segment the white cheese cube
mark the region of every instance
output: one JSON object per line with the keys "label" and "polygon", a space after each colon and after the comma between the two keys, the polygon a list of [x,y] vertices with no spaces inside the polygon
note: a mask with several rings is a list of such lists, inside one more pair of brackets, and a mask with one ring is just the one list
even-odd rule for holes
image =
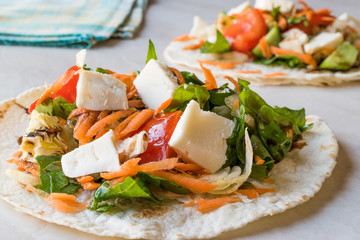
{"label": "white cheese cube", "polygon": [[118,141],[117,144],[118,153],[123,155],[128,159],[133,158],[145,152],[148,146],[148,143],[149,137],[146,131],[141,131],[141,132],[131,137],[127,138],[122,141]]}
{"label": "white cheese cube", "polygon": [[360,32],[360,21],[347,13],[343,13],[338,17],[336,19],[332,24],[331,27],[337,30],[343,31],[346,27],[347,26],[349,26],[356,30],[359,34]]}
{"label": "white cheese cube", "polygon": [[267,11],[271,11],[272,9],[280,6],[280,11],[284,13],[288,13],[292,11],[294,9],[295,3],[291,1],[287,0],[256,0],[255,5],[254,7],[259,9]]}
{"label": "white cheese cube", "polygon": [[279,43],[279,47],[286,50],[289,50],[301,53],[302,55],[303,53],[303,49],[301,44],[299,40],[297,39],[285,39]]}
{"label": "white cheese cube", "polygon": [[116,145],[116,141],[115,136],[112,130],[111,130],[100,138],[90,143],[83,145],[76,149],[62,156],[61,162],[63,171],[66,176],[71,177],[77,177],[95,173],[104,172],[116,171],[120,169],[119,157]]}
{"label": "white cheese cube", "polygon": [[86,57],[86,49],[83,49],[79,51],[76,55],[76,65],[81,68],[85,65]]}
{"label": "white cheese cube", "polygon": [[216,41],[216,26],[214,25],[209,25],[198,16],[195,16],[193,22],[193,26],[189,33],[190,38],[191,37],[194,37],[198,39],[206,41],[206,40],[210,39],[210,41],[214,39],[214,36]]}
{"label": "white cheese cube", "polygon": [[169,144],[181,157],[185,161],[194,163],[208,170],[213,173],[220,169],[226,161],[226,154],[227,146],[226,139],[230,137],[234,128],[234,123],[230,120],[211,112],[201,110],[199,105],[196,101],[192,100],[187,106],[177,125],[169,142]]}
{"label": "white cheese cube", "polygon": [[323,32],[313,38],[310,42],[304,45],[304,49],[307,54],[312,54],[316,52],[325,48],[335,48],[344,41],[343,36],[340,32],[334,33]]}
{"label": "white cheese cube", "polygon": [[112,76],[108,74],[104,74],[92,71],[88,71],[82,70],[80,73],[79,80],[77,86],[77,93],[76,106],[96,111],[126,109],[128,108],[128,104],[126,92],[126,85],[119,80]]}
{"label": "white cheese cube", "polygon": [[248,9],[251,8],[251,5],[249,1],[246,1],[242,3],[236,7],[235,7],[231,9],[227,12],[227,15],[238,14],[239,14]]}
{"label": "white cheese cube", "polygon": [[302,45],[308,42],[308,35],[299,29],[295,28],[293,28],[287,31],[282,34],[283,39],[297,39],[300,43]]}
{"label": "white cheese cube", "polygon": [[175,89],[179,86],[176,78],[169,68],[163,64],[159,61],[151,59],[133,82],[142,100],[147,107],[151,109],[157,109],[162,103],[170,98],[173,94]]}

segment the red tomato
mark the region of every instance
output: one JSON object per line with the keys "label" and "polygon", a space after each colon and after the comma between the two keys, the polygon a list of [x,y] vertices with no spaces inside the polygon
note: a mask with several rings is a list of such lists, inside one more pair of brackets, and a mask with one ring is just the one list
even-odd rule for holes
{"label": "red tomato", "polygon": [[139,164],[163,160],[163,159],[172,157],[176,157],[178,155],[171,148],[168,143],[179,120],[181,116],[182,112],[177,110],[176,112],[158,115],[147,121],[137,132],[146,131],[149,136],[148,148],[144,153],[139,156],[141,160]]}
{"label": "red tomato", "polygon": [[224,36],[228,37],[233,39],[231,43],[231,49],[241,52],[247,52],[256,46],[262,37],[266,34],[267,30],[267,26],[263,17],[260,11],[256,9],[248,9],[242,14],[237,18],[236,22],[227,28],[224,32]]}
{"label": "red tomato", "polygon": [[[62,79],[62,85],[60,89],[52,94],[50,97],[54,98],[60,96],[64,97],[69,103],[74,103],[76,99],[76,88],[79,77],[79,75],[74,73],[76,73],[80,68],[78,66],[74,66],[70,68],[62,75],[65,76],[65,79]],[[30,114],[35,108],[38,101],[38,99],[33,102],[28,110]]]}

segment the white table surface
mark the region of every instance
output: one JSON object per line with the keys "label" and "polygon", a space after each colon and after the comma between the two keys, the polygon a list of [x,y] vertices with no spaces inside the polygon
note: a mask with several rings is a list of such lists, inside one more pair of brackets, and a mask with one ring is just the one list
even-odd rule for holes
{"label": "white table surface", "polygon": [[[308,87],[290,86],[253,88],[272,105],[287,106],[291,108],[305,108],[307,113],[319,115],[326,120],[336,135],[340,147],[337,165],[334,170],[332,176],[326,180],[321,190],[308,202],[280,214],[262,219],[249,224],[241,229],[225,233],[215,239],[360,239],[360,80],[359,82],[333,87]],[[93,67],[105,67],[120,73],[129,73],[130,69],[140,69],[144,67],[149,37],[155,44],[159,59],[164,59],[163,50],[172,38],[189,31],[194,15],[199,15],[208,22],[213,22],[219,11],[229,9],[242,1],[231,0],[221,1],[211,0],[193,1],[159,0],[150,2],[146,15],[146,19],[140,32],[134,40],[111,40],[97,45],[88,52],[87,65]],[[53,82],[70,66],[74,64],[77,49],[28,47],[14,46],[0,46],[0,101],[13,97],[31,87]],[[44,239],[48,240],[73,239],[79,240],[92,239],[115,239],[113,238],[102,238],[39,220],[33,217],[18,212],[5,202],[0,201],[0,239],[29,239]],[[316,0],[309,4],[316,9],[326,7],[332,9],[335,15],[347,12],[356,17],[360,17],[360,0]]]}

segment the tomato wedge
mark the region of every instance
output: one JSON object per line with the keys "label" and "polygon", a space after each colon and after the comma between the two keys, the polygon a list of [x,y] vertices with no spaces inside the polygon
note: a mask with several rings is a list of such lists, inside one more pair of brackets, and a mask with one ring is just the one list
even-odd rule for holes
{"label": "tomato wedge", "polygon": [[231,46],[230,46],[233,50],[246,53],[256,46],[262,37],[266,34],[267,30],[267,26],[263,17],[261,13],[258,9],[248,9],[237,18],[236,22],[227,28],[224,32],[224,36],[232,39]]}
{"label": "tomato wedge", "polygon": [[69,103],[74,103],[76,99],[76,88],[79,77],[79,75],[75,73],[80,69],[78,66],[73,66],[67,70],[63,75],[58,78],[56,82],[53,83],[51,87],[46,90],[41,96],[41,97],[32,103],[28,111],[30,113],[34,110],[36,106],[37,106],[50,97],[54,98],[60,96],[64,97]]}
{"label": "tomato wedge", "polygon": [[148,149],[142,154],[138,156],[141,158],[140,164],[162,160],[166,158],[176,157],[177,155],[174,150],[172,150],[168,143],[179,120],[181,116],[182,112],[177,110],[176,112],[164,114],[159,114],[155,116],[151,119],[146,122],[137,132],[146,131],[149,136]]}

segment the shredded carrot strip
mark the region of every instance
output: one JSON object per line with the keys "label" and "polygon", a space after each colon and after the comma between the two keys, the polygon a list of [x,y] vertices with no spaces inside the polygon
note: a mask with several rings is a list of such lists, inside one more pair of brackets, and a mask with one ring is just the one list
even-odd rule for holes
{"label": "shredded carrot strip", "polygon": [[157,115],[158,114],[169,106],[172,101],[172,97],[169,98],[169,99],[164,102],[155,110],[154,115]]}
{"label": "shredded carrot strip", "polygon": [[269,74],[265,74],[262,76],[267,77],[283,76],[286,76],[287,74],[288,73],[277,72],[275,73]]}
{"label": "shredded carrot strip", "polygon": [[153,116],[154,112],[155,111],[150,109],[147,109],[143,110],[131,120],[128,124],[116,137],[117,141],[118,140],[133,132],[137,130],[149,119]]}
{"label": "shredded carrot strip", "polygon": [[184,78],[180,71],[179,71],[175,68],[169,68],[176,76],[179,84],[181,85],[186,83]]}
{"label": "shredded carrot strip", "polygon": [[195,50],[200,48],[205,42],[202,40],[198,40],[200,41],[196,44],[193,44],[183,47],[183,50]]}
{"label": "shredded carrot strip", "polygon": [[92,190],[96,189],[100,187],[100,184],[98,183],[96,183],[92,181],[88,181],[88,182],[81,183],[81,187],[82,185],[83,189],[88,190]]}
{"label": "shredded carrot strip", "polygon": [[247,198],[252,199],[258,198],[259,194],[253,189],[240,189],[236,191],[239,192],[241,194],[246,196]]}
{"label": "shredded carrot strip", "polygon": [[319,9],[314,12],[317,14],[326,15],[327,16],[331,14],[331,11],[330,10],[326,8],[321,8],[323,9]]}
{"label": "shredded carrot strip", "polygon": [[160,177],[173,181],[179,185],[184,187],[188,189],[193,192],[208,192],[218,187],[217,185],[213,185],[195,178],[188,177],[180,174],[175,174],[163,171],[155,171],[150,173]]}
{"label": "shredded carrot strip", "polygon": [[202,63],[200,63],[200,65],[202,69],[205,76],[205,84],[211,84],[213,88],[217,88],[218,87],[216,82],[215,78],[212,73],[209,69],[204,67]]}
{"label": "shredded carrot strip", "polygon": [[89,204],[88,203],[71,201],[65,200],[60,200],[56,199],[46,198],[46,202],[51,206],[57,210],[61,212],[68,213],[74,213],[79,212],[88,208]]}
{"label": "shredded carrot strip", "polygon": [[256,155],[255,154],[254,158],[256,165],[261,165],[265,163],[265,161],[263,159],[262,160],[260,156]]}
{"label": "shredded carrot strip", "polygon": [[275,192],[275,189],[271,188],[272,189],[260,189],[258,188],[254,190],[256,191],[256,192],[261,195],[262,194],[270,192]]}
{"label": "shredded carrot strip", "polygon": [[15,152],[13,155],[12,153],[12,157],[16,159],[20,159],[22,155],[22,151],[19,151]]}
{"label": "shredded carrot strip", "polygon": [[114,186],[118,184],[123,182],[127,177],[128,176],[124,176],[122,177],[116,178],[112,180],[109,181],[110,186]]}
{"label": "shredded carrot strip", "polygon": [[22,168],[33,175],[38,177],[39,175],[39,165],[29,161],[27,161],[20,159],[15,159],[14,162],[18,167]]}
{"label": "shredded carrot strip", "polygon": [[[87,138],[86,135],[88,131],[96,121],[99,114],[99,112],[93,111],[92,110],[89,114],[78,127],[74,129],[74,137],[79,140],[79,145],[82,145],[87,143],[91,140],[88,136]],[[83,114],[86,115],[86,114],[87,113]]]}
{"label": "shredded carrot strip", "polygon": [[204,214],[210,212],[219,208],[227,204],[239,202],[243,202],[242,201],[240,198],[230,197],[221,197],[223,198],[218,198],[209,200],[205,200],[202,198],[195,200],[183,205],[185,207],[190,206],[195,204],[199,204],[197,210],[200,212]]}
{"label": "shredded carrot strip", "polygon": [[82,114],[83,114],[90,111],[84,108],[77,108],[73,110],[68,117],[68,119],[70,119]]}
{"label": "shredded carrot strip", "polygon": [[360,43],[358,44],[356,44],[355,46],[360,52]]}
{"label": "shredded carrot strip", "polygon": [[179,36],[173,39],[172,41],[179,42],[189,41],[190,40],[195,39],[194,37],[190,37],[189,34],[185,34],[180,36]]}
{"label": "shredded carrot strip", "polygon": [[247,74],[254,74],[261,73],[261,70],[256,70],[252,71],[248,70],[240,70],[236,71],[236,73]]}
{"label": "shredded carrot strip", "polygon": [[221,69],[234,69],[237,64],[241,64],[244,62],[219,62],[208,60],[197,60],[199,63],[206,64],[210,65],[215,66]]}
{"label": "shredded carrot strip", "polygon": [[14,163],[16,161],[13,159],[9,159],[5,161],[9,163]]}
{"label": "shredded carrot strip", "polygon": [[75,202],[76,200],[76,196],[64,193],[51,193],[47,196],[52,199],[63,200],[71,201]]}
{"label": "shredded carrot strip", "polygon": [[[111,112],[108,110],[103,110],[105,111],[101,111],[97,119],[97,122],[101,120],[107,116],[109,116],[107,115]],[[104,128],[100,129],[102,130],[98,130],[100,131],[96,134],[95,139],[97,139],[104,135],[104,134],[108,132],[108,130]]]}
{"label": "shredded carrot strip", "polygon": [[127,161],[122,165],[121,164],[121,169],[118,171],[104,173],[100,173],[100,176],[105,179],[112,179],[120,177],[128,176],[132,176],[134,175],[138,172],[136,167],[138,163],[141,159],[139,158],[132,158],[134,159],[130,159]]}
{"label": "shredded carrot strip", "polygon": [[118,137],[120,134],[129,123],[130,122],[140,113],[138,112],[136,112],[134,113],[121,122],[114,130],[114,134],[115,134],[117,140],[121,139]]}
{"label": "shredded carrot strip", "polygon": [[107,116],[101,120],[95,123],[87,132],[84,138],[84,141],[89,142],[90,142],[93,136],[95,136],[96,133],[108,125],[118,121],[119,119],[127,117],[136,110],[132,108],[130,108],[125,110],[120,110],[111,114]]}
{"label": "shredded carrot strip", "polygon": [[164,159],[160,161],[143,164],[138,166],[138,171],[149,172],[163,170],[168,170],[173,169],[178,161],[178,158],[167,158],[169,159]]}
{"label": "shredded carrot strip", "polygon": [[194,171],[203,170],[203,168],[198,165],[190,163],[176,163],[174,168],[177,170],[184,171]]}
{"label": "shredded carrot strip", "polygon": [[137,94],[137,89],[135,87],[128,93],[127,94],[127,99],[131,99],[132,98]]}
{"label": "shredded carrot strip", "polygon": [[293,139],[293,135],[294,135],[293,129],[290,129],[287,131],[286,132],[289,136],[292,140]]}
{"label": "shredded carrot strip", "polygon": [[298,57],[300,61],[301,61],[314,67],[318,66],[317,65],[316,61],[313,59],[312,55],[308,54],[302,54],[295,51],[287,50],[272,46],[271,47],[271,52],[277,56],[278,56],[290,55]]}
{"label": "shredded carrot strip", "polygon": [[110,70],[106,69],[106,70],[108,73],[116,78],[126,85],[127,92],[133,86],[133,82],[135,79],[137,75],[131,69],[131,73],[130,75],[124,74],[119,74]]}
{"label": "shredded carrot strip", "polygon": [[263,56],[268,59],[272,56],[270,48],[266,40],[265,36],[261,38],[259,44],[260,44],[260,48]]}
{"label": "shredded carrot strip", "polygon": [[312,10],[307,4],[305,1],[301,0],[299,0],[298,3],[302,5],[303,5],[303,9],[306,10]]}
{"label": "shredded carrot strip", "polygon": [[275,182],[273,179],[269,178],[266,178],[262,179],[263,182],[271,184],[274,184]]}
{"label": "shredded carrot strip", "polygon": [[93,180],[94,178],[92,176],[86,175],[85,176],[77,177],[76,176],[76,180],[80,183],[88,182]]}
{"label": "shredded carrot strip", "polygon": [[227,75],[223,77],[228,80],[234,85],[237,92],[240,93],[240,89],[238,81],[237,81],[233,78],[229,76],[228,77]]}
{"label": "shredded carrot strip", "polygon": [[25,169],[21,167],[17,167],[17,170],[20,171],[25,171]]}
{"label": "shredded carrot strip", "polygon": [[278,21],[278,25],[279,27],[282,31],[286,29],[287,25],[287,21],[285,17],[281,15],[280,14]]}
{"label": "shredded carrot strip", "polygon": [[130,100],[128,101],[128,105],[129,107],[138,108],[144,108],[145,106],[143,102],[141,101],[143,100]]}

